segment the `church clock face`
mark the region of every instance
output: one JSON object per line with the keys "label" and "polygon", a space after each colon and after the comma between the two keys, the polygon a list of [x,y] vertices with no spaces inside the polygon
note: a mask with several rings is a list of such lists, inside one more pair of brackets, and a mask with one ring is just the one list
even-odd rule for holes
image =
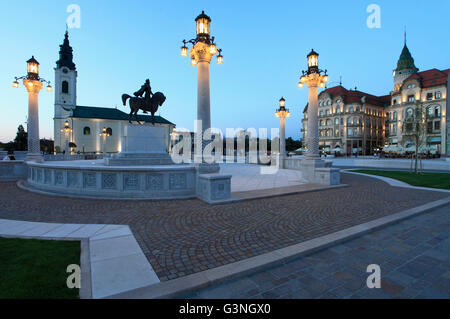
{"label": "church clock face", "polygon": [[65,74],[69,73],[67,72],[69,71],[65,68],[63,68],[62,72]]}

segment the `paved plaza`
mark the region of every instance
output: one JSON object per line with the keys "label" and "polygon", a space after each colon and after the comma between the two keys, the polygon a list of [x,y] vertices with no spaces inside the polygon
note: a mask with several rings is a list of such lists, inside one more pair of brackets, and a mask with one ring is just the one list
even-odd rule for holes
{"label": "paved plaza", "polygon": [[[448,205],[430,212],[408,219],[360,237],[356,238],[284,264],[206,289],[185,297],[190,298],[296,298],[409,298],[450,298],[450,213],[450,206]],[[381,289],[369,289],[366,284],[367,276],[366,269],[369,264],[378,264],[381,269]]]}
{"label": "paved plaza", "polygon": [[231,192],[239,192],[270,189],[303,185],[309,183],[303,177],[301,171],[283,169],[281,170],[275,167],[258,165],[241,164],[236,163],[232,164],[221,164],[221,173],[227,175],[232,175],[231,184]]}
{"label": "paved plaza", "polygon": [[356,225],[447,197],[446,193],[392,187],[381,181],[363,176],[342,174],[342,182],[350,187],[316,192],[247,201],[217,206],[212,206],[195,199],[178,201],[129,201],[82,199],[49,196],[32,193],[19,189],[15,183],[1,183],[0,202],[0,218],[44,222],[94,224],[108,224],[129,225],[143,252],[161,281],[165,281],[248,258],[341,230]]}

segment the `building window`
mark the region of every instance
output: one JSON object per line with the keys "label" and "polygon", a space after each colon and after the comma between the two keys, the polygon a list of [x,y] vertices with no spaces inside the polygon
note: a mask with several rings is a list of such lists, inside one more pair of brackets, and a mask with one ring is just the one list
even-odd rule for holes
{"label": "building window", "polygon": [[108,136],[112,136],[113,133],[112,128],[108,128],[107,127],[106,132],[108,135]]}
{"label": "building window", "polygon": [[325,113],[327,116],[330,115],[330,111],[328,108]]}
{"label": "building window", "polygon": [[406,117],[409,118],[407,117],[412,117],[413,115],[413,109],[412,108],[408,108],[406,112]]}
{"label": "building window", "polygon": [[411,84],[407,86],[408,89],[415,88],[415,84]]}
{"label": "building window", "polygon": [[433,93],[427,93],[426,99],[429,101],[433,99]]}
{"label": "building window", "polygon": [[397,100],[395,99],[394,99],[392,104],[395,105],[397,104]]}
{"label": "building window", "polygon": [[327,120],[326,123],[327,126],[333,125],[332,124],[331,120]]}
{"label": "building window", "polygon": [[415,98],[414,95],[409,95],[408,98],[408,102],[412,103],[415,102]]}
{"label": "building window", "polygon": [[435,107],[434,111],[435,113],[435,117],[440,117],[440,107],[436,106],[438,107]]}
{"label": "building window", "polygon": [[319,117],[322,117],[324,113],[322,112],[324,111],[320,111],[319,115],[321,116]]}
{"label": "building window", "polygon": [[353,129],[352,128],[348,128],[348,134],[346,135],[350,136],[353,136]]}
{"label": "building window", "polygon": [[335,131],[335,137],[339,137],[339,131],[337,128]]}
{"label": "building window", "polygon": [[441,99],[442,96],[440,91],[436,91],[438,92],[435,92],[435,99]]}
{"label": "building window", "polygon": [[67,81],[63,81],[62,84],[62,93],[67,94],[69,93],[69,83]]}
{"label": "building window", "polygon": [[440,129],[440,121],[435,121],[434,124],[434,129],[435,131],[439,131]]}
{"label": "building window", "polygon": [[339,118],[336,118],[335,121],[335,125],[339,125]]}
{"label": "building window", "polygon": [[352,107],[349,108],[349,113],[353,113],[354,112],[354,108]]}
{"label": "building window", "polygon": [[84,127],[83,132],[84,135],[90,135],[91,133],[90,127]]}
{"label": "building window", "polygon": [[396,121],[397,121],[397,112],[393,112],[393,120]]}
{"label": "building window", "polygon": [[433,122],[429,121],[428,123],[427,121],[427,133],[432,133]]}

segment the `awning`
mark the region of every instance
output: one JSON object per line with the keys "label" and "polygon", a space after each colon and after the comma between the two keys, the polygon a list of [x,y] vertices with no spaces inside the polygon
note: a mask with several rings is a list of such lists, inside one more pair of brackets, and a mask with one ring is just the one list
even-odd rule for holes
{"label": "awning", "polygon": [[441,143],[441,138],[440,136],[436,136],[434,137],[430,137],[427,139],[427,143]]}

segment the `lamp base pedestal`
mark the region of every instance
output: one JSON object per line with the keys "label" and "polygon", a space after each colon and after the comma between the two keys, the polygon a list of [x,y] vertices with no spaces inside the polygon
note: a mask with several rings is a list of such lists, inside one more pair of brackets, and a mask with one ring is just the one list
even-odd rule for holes
{"label": "lamp base pedestal", "polygon": [[41,163],[45,160],[44,159],[42,155],[43,154],[37,153],[32,153],[28,152],[25,158],[25,162],[33,161],[34,162]]}

